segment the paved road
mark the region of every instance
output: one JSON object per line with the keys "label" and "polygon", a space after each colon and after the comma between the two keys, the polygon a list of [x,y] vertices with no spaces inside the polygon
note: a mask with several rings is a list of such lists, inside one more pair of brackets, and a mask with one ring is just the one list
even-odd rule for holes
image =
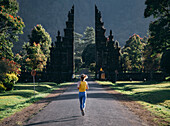
{"label": "paved road", "polygon": [[108,94],[106,90],[99,85],[92,81],[89,82],[90,90],[88,91],[88,95],[86,107],[86,112],[85,116],[81,116],[80,110],[79,109],[78,92],[76,88],[76,84],[73,85],[68,88],[68,90],[58,97],[53,101],[45,108],[31,119],[31,120],[28,121],[27,126],[146,126],[139,118],[122,105],[115,99],[114,99],[113,95]]}

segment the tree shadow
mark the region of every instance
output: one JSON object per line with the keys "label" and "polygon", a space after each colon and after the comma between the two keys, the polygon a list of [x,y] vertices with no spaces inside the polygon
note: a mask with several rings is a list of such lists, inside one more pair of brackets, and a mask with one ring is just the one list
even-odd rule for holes
{"label": "tree shadow", "polygon": [[8,96],[15,95],[20,96],[26,98],[28,98],[34,95],[34,92],[32,91],[28,92],[24,91],[21,91],[17,92],[13,92],[9,93],[11,92],[0,95],[1,96]]}
{"label": "tree shadow", "polygon": [[23,126],[28,126],[41,125],[43,124],[50,125],[50,123],[64,122],[73,121],[73,120],[77,120],[82,116],[71,116],[69,117],[61,118],[54,120],[49,120],[35,123],[33,123],[25,125]]}
{"label": "tree shadow", "polygon": [[167,100],[170,100],[170,90],[153,90],[155,91],[140,92],[136,93],[132,95],[133,97],[146,102],[153,104],[158,104],[163,102]]}

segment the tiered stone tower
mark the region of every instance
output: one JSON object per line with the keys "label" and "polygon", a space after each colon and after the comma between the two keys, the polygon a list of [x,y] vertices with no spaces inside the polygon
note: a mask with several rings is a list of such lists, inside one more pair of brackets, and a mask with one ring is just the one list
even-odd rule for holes
{"label": "tiered stone tower", "polygon": [[66,81],[71,81],[74,73],[74,5],[70,11],[69,10],[68,16],[68,20],[66,23],[66,27],[64,30],[64,37],[61,37],[60,35],[60,31],[58,31],[57,40],[54,46],[54,43],[52,43],[50,51],[50,58],[48,61],[47,65],[47,69],[48,79],[51,81],[58,82],[58,83]]}
{"label": "tiered stone tower", "polygon": [[[96,5],[95,7],[95,34],[96,52],[96,78],[99,79],[100,79],[100,73],[103,72],[105,73],[106,80],[111,80],[109,81],[115,82],[116,80],[117,74],[120,68],[120,49],[118,41],[114,41],[111,29],[110,32],[110,34],[108,38],[105,36],[106,29],[104,27],[104,23],[102,22],[101,13],[98,9]],[[101,71],[102,70],[104,71]]]}
{"label": "tiered stone tower", "polygon": [[98,72],[99,74],[100,68],[104,69],[106,67],[105,64],[104,60],[105,62],[106,60],[105,54],[106,50],[106,44],[107,38],[105,36],[106,29],[104,27],[104,23],[102,22],[101,13],[97,8],[97,6],[95,6],[95,36],[96,52],[96,76]]}

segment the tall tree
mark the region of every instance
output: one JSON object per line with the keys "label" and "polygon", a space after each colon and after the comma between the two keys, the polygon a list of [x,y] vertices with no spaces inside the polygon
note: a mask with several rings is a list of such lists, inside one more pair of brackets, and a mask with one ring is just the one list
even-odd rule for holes
{"label": "tall tree", "polygon": [[8,58],[9,59],[13,58],[12,48],[13,46],[13,42],[19,41],[18,40],[18,34],[22,34],[23,33],[24,23],[20,17],[18,16],[17,15],[19,8],[19,4],[18,6],[17,0],[0,0],[0,59],[2,59],[2,57]]}
{"label": "tall tree", "polygon": [[138,71],[142,70],[143,61],[142,63],[143,51],[144,44],[143,42],[141,37],[140,39],[140,36],[136,34],[135,34],[129,38],[126,42],[125,46],[122,49],[122,56],[123,62],[122,60],[123,64],[122,65],[124,70],[127,70]]}
{"label": "tall tree", "polygon": [[163,56],[159,53],[158,53],[155,55],[153,55],[153,51],[152,47],[148,44],[144,47],[143,56],[143,61],[144,63],[143,64],[145,72],[148,71],[146,72],[151,72],[160,70],[160,66],[161,56]]}
{"label": "tall tree", "polygon": [[43,25],[38,24],[32,29],[31,33],[32,34],[28,36],[29,38],[30,45],[33,46],[34,42],[37,44],[40,44],[41,48],[41,49],[46,57],[49,57],[50,49],[49,49],[51,45],[51,41],[52,41],[50,36],[49,33],[47,33],[43,27],[41,26]]}
{"label": "tall tree", "polygon": [[89,46],[88,44],[84,50],[83,49],[82,57],[83,63],[84,61],[86,66],[90,66],[91,63],[95,63],[95,44],[89,44]]}
{"label": "tall tree", "polygon": [[167,50],[162,56],[161,62],[161,66],[164,71],[168,74],[169,77],[170,75],[170,59],[169,61],[170,57],[170,50]]}
{"label": "tall tree", "polygon": [[24,57],[24,64],[27,71],[31,71],[33,69],[38,71],[42,71],[43,69],[46,65],[47,58],[46,58],[41,49],[41,47],[39,43],[37,44],[34,42],[32,46],[28,43],[23,46],[23,48],[26,52],[26,55]]}
{"label": "tall tree", "polygon": [[82,41],[83,36],[84,35],[74,32],[74,36],[75,50],[75,57],[81,57],[81,55],[83,51],[84,47],[85,49],[84,43],[83,39]]}
{"label": "tall tree", "polygon": [[94,44],[95,42],[95,31],[93,27],[87,27],[84,32],[84,39],[83,39],[87,45],[90,44]]}
{"label": "tall tree", "polygon": [[144,12],[145,19],[146,18],[152,16],[156,19],[156,20],[150,23],[149,29],[150,35],[149,42],[152,47],[154,53],[155,52],[164,52],[168,49],[170,49],[170,0],[146,0],[145,5],[146,3],[146,8]]}

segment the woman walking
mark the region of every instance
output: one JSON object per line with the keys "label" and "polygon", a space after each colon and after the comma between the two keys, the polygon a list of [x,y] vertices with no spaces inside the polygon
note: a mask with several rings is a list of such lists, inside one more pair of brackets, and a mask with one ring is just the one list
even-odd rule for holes
{"label": "woman walking", "polygon": [[88,76],[84,74],[82,74],[80,78],[81,81],[79,81],[77,87],[79,90],[79,94],[80,108],[81,112],[84,117],[85,113],[85,106],[87,94],[86,95],[86,90],[89,89],[88,84],[88,83],[84,80],[88,78]]}

